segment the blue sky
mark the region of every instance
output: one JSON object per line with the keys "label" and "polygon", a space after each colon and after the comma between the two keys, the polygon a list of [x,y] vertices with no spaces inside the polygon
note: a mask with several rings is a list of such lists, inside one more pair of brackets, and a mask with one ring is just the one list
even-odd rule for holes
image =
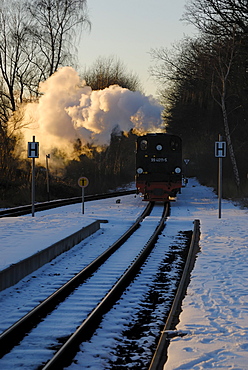
{"label": "blue sky", "polygon": [[91,0],[87,0],[88,5],[89,15],[92,24],[92,28],[90,32],[84,31],[78,48],[79,52],[79,64],[83,67],[91,67],[99,55],[104,57],[115,56],[122,61],[129,71],[136,73],[140,78],[144,91],[147,95],[151,94],[155,95],[157,86],[150,76],[148,70],[152,63],[151,57],[149,53],[151,48],[166,47],[170,48],[172,44],[182,39],[185,35],[189,35],[193,33],[193,27],[180,20],[184,11],[184,6],[188,0]]}

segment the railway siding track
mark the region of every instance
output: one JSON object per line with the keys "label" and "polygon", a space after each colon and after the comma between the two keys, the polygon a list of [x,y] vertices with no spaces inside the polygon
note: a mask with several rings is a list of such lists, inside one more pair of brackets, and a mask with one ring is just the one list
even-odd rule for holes
{"label": "railway siding track", "polygon": [[[74,204],[82,202],[82,197],[72,197],[74,198],[69,198],[49,201],[35,204],[35,211],[42,211],[58,207]],[[26,205],[22,206],[16,207],[0,210],[0,218],[5,217],[14,217],[29,214],[32,212],[32,205]],[[105,199],[115,197],[126,195],[135,194],[137,190],[126,190],[128,191],[123,191],[108,193],[92,195],[85,196],[85,202],[95,200]]]}

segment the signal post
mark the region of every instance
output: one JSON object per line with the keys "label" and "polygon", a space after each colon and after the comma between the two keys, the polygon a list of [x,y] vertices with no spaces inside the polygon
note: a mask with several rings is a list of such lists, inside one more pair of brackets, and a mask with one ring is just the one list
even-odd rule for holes
{"label": "signal post", "polygon": [[33,142],[28,142],[28,158],[32,158],[32,217],[34,217],[35,211],[35,205],[34,207],[35,201],[35,158],[39,158],[39,142],[35,142],[35,136],[33,136]]}
{"label": "signal post", "polygon": [[84,188],[88,186],[89,182],[88,178],[84,177],[80,177],[78,180],[78,184],[82,189],[82,214],[84,214]]}
{"label": "signal post", "polygon": [[218,202],[219,214],[219,218],[221,218],[221,208],[222,190],[222,178],[223,168],[222,159],[226,157],[226,142],[224,141],[222,141],[222,137],[223,136],[219,135],[219,141],[216,141],[215,144],[215,157],[219,159],[218,176]]}

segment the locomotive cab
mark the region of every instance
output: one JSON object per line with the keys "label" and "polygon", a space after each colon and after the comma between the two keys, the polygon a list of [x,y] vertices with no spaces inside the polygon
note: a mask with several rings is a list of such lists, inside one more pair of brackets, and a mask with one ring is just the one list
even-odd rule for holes
{"label": "locomotive cab", "polygon": [[172,198],[176,197],[182,186],[182,142],[179,136],[163,133],[158,133],[156,134],[149,134],[139,137],[138,138],[136,144],[136,184],[137,192],[143,194],[144,200],[155,201],[168,201]]}

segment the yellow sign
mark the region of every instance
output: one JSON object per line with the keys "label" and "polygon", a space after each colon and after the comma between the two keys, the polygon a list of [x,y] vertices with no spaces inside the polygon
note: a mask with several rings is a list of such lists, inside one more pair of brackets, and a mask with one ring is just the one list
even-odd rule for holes
{"label": "yellow sign", "polygon": [[89,182],[88,178],[84,177],[80,177],[78,180],[78,185],[83,188],[87,187],[89,183]]}

